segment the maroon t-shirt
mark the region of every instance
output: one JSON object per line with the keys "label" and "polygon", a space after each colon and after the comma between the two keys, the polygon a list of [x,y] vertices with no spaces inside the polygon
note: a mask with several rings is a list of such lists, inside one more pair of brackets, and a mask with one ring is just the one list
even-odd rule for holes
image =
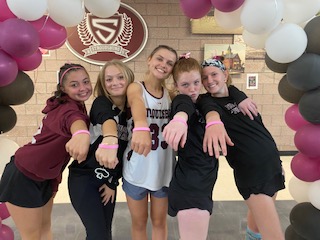
{"label": "maroon t-shirt", "polygon": [[28,177],[37,181],[41,181],[51,179],[55,182],[53,186],[56,191],[58,186],[61,181],[62,172],[70,160],[70,156],[66,151],[65,146],[72,136],[70,130],[71,124],[77,120],[84,120],[89,126],[89,119],[84,104],[73,100],[68,97],[65,97],[66,101],[65,103],[58,103],[56,98],[52,97],[47,100],[47,105],[42,111],[45,115],[37,131],[33,136],[32,141],[18,149],[15,154],[15,163],[18,169]]}

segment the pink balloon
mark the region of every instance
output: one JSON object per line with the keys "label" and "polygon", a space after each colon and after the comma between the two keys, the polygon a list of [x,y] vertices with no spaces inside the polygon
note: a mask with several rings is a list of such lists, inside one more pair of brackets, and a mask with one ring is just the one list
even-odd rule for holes
{"label": "pink balloon", "polygon": [[0,239],[3,240],[14,240],[14,233],[12,229],[6,225],[1,223],[0,221]]}
{"label": "pink balloon", "polygon": [[308,123],[297,130],[294,137],[294,141],[295,145],[300,152],[308,156],[309,157],[315,158],[316,157],[320,157],[320,125],[316,125],[314,124]]}
{"label": "pink balloon", "polygon": [[294,175],[299,179],[306,182],[311,182],[316,181],[320,179],[320,158],[311,158],[301,153],[297,153],[292,159],[291,164],[291,169]]}
{"label": "pink balloon", "polygon": [[222,12],[231,12],[237,10],[244,2],[244,0],[211,0],[212,5],[218,10]]}
{"label": "pink balloon", "polygon": [[39,37],[38,33],[34,27],[28,22],[21,19],[11,18],[6,20],[2,24],[2,31],[1,35],[0,44],[3,50],[12,56],[17,57],[24,57],[29,56],[35,52],[39,47]]}
{"label": "pink balloon", "polygon": [[12,13],[7,4],[7,1],[5,0],[0,0],[0,10],[1,8],[0,15],[0,22],[3,21],[4,21],[10,18],[16,18],[16,16]]}
{"label": "pink balloon", "polygon": [[46,49],[50,50],[57,49],[62,46],[65,42],[67,38],[67,32],[65,27],[60,25],[54,21],[48,16],[44,16],[39,19],[35,21],[34,21],[29,22],[36,28],[39,34],[40,42],[40,47]]}
{"label": "pink balloon", "polygon": [[211,9],[212,8],[211,1],[209,0],[180,0],[180,7],[185,15],[190,18],[196,19],[204,17]]}
{"label": "pink balloon", "polygon": [[0,203],[0,217],[1,219],[5,219],[9,217],[10,215],[10,214],[5,203]]}
{"label": "pink balloon", "polygon": [[18,66],[18,69],[22,71],[31,71],[37,68],[41,64],[42,60],[42,53],[39,48],[36,52],[29,56],[22,58],[14,58]]}
{"label": "pink balloon", "polygon": [[17,64],[14,59],[9,56],[9,55],[0,49],[0,87],[2,87],[8,85],[13,82],[16,78],[18,73],[18,68]]}
{"label": "pink balloon", "polygon": [[285,121],[288,126],[293,130],[296,131],[301,127],[309,123],[309,122],[304,119],[300,113],[298,104],[293,104],[286,110],[285,115]]}

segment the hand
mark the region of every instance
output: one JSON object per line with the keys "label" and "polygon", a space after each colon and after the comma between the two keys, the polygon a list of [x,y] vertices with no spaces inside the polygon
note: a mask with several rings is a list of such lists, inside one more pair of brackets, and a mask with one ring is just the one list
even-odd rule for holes
{"label": "hand", "polygon": [[178,148],[179,142],[182,148],[184,147],[186,142],[187,136],[188,126],[180,122],[173,121],[171,120],[165,127],[163,132],[163,136],[168,145],[176,151],[178,150]]}
{"label": "hand", "polygon": [[222,153],[225,157],[227,154],[227,145],[232,146],[234,145],[227,133],[225,129],[224,124],[217,124],[209,126],[206,130],[203,142],[203,148],[204,152],[208,152],[210,156],[213,156],[213,152],[216,158],[218,159],[220,155],[219,149],[221,148]]}
{"label": "hand", "polygon": [[136,131],[132,133],[131,148],[134,152],[136,152],[141,155],[147,156],[148,154],[151,150],[152,143],[151,136],[149,131]]}
{"label": "hand", "polygon": [[238,105],[239,108],[244,115],[248,115],[251,120],[254,120],[254,116],[258,116],[258,111],[257,106],[253,101],[252,99],[248,98],[244,99],[246,100],[241,101]]}
{"label": "hand", "polygon": [[106,149],[98,148],[95,153],[96,158],[100,165],[110,169],[114,169],[119,162],[117,157],[117,153],[118,149]]}
{"label": "hand", "polygon": [[106,184],[104,184],[99,188],[99,192],[101,192],[102,202],[105,206],[111,199],[111,203],[113,203],[115,198],[115,190],[110,189]]}
{"label": "hand", "polygon": [[87,156],[90,144],[90,136],[87,134],[78,134],[74,136],[66,143],[66,145],[65,146],[67,151],[71,157],[78,161],[79,163],[85,160]]}

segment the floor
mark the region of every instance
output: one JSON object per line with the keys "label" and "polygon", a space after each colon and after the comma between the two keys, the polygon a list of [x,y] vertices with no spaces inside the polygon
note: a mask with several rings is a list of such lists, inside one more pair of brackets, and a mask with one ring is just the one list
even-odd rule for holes
{"label": "floor", "polygon": [[[241,197],[238,193],[234,185],[232,171],[222,156],[220,162],[219,176],[215,187],[213,199],[215,200],[213,213],[211,217],[209,231],[208,240],[244,240],[244,232],[246,225],[246,207]],[[79,218],[73,209],[70,203],[67,190],[66,183],[63,181],[56,197],[56,202],[54,206],[52,220],[52,227],[54,234],[54,239],[59,240],[85,240],[85,231]],[[130,226],[131,222],[129,212],[126,204],[124,194],[119,187],[118,201],[115,212],[113,228],[113,240],[130,240]],[[289,218],[290,211],[297,204],[292,198],[287,188],[279,192],[276,205],[280,218],[283,230],[284,231],[290,223]],[[168,240],[179,240],[177,221],[176,219],[168,216]],[[283,165],[286,172],[286,185],[292,176],[290,168],[290,162],[293,157],[282,157]],[[1,222],[10,227],[14,231],[15,235],[14,240],[20,240],[20,237],[14,226],[13,220],[9,217]],[[150,226],[148,223],[148,233],[150,237]],[[64,179],[67,178],[67,170],[64,174]]]}

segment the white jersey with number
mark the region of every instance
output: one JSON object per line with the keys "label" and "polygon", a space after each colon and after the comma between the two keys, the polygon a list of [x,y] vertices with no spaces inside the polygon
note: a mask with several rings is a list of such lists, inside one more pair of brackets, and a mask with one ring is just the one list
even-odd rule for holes
{"label": "white jersey with number", "polygon": [[125,180],[134,185],[154,191],[158,190],[165,186],[168,187],[171,180],[174,166],[174,156],[173,151],[167,144],[163,138],[162,132],[169,119],[171,100],[167,89],[164,89],[162,98],[157,98],[153,96],[147,91],[142,83],[140,83],[143,90],[143,98],[145,103],[147,114],[147,120],[150,128],[150,132],[152,140],[152,147],[150,152],[146,157],[138,154],[131,150],[131,144],[133,120],[132,116],[128,121],[129,142],[124,154],[123,165],[123,176]]}

